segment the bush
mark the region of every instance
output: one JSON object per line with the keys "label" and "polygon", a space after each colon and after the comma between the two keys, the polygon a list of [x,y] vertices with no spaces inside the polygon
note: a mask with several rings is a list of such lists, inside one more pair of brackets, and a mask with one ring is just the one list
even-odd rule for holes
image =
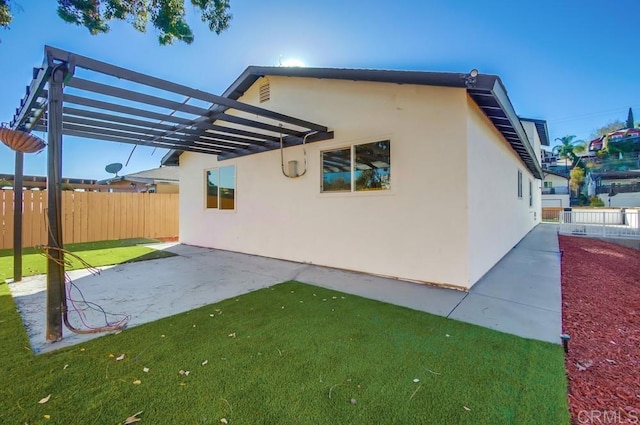
{"label": "bush", "polygon": [[604,201],[600,198],[596,196],[591,196],[589,199],[589,205],[593,207],[604,207],[605,205]]}

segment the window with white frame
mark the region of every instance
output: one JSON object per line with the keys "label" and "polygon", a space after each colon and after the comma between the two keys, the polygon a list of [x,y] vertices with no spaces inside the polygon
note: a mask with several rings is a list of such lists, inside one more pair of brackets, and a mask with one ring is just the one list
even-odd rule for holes
{"label": "window with white frame", "polygon": [[521,170],[518,169],[517,172],[517,195],[519,199],[522,199],[523,195],[523,176]]}
{"label": "window with white frame", "polygon": [[205,185],[206,183],[206,209],[231,210],[235,210],[235,165],[206,170]]}
{"label": "window with white frame", "polygon": [[529,186],[528,184],[529,190],[529,206],[532,207],[533,205],[533,184],[532,180],[529,180]]}
{"label": "window with white frame", "polygon": [[553,186],[553,182],[551,181],[544,181],[543,183],[545,188],[552,188]]}
{"label": "window with white frame", "polygon": [[382,190],[390,190],[390,140],[385,140],[326,151],[321,152],[322,168],[322,192],[354,192]]}

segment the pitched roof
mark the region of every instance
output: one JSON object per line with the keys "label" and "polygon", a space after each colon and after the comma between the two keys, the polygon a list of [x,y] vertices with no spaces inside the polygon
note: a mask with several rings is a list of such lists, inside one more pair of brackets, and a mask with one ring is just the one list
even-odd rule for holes
{"label": "pitched roof", "polygon": [[532,122],[535,126],[540,138],[541,144],[545,146],[549,146],[550,144],[548,133],[547,122],[544,120],[528,118],[520,117],[520,120],[523,121]]}
{"label": "pitched roof", "polygon": [[[502,82],[497,75],[479,74],[475,77],[465,73],[382,70],[362,69],[287,67],[272,67],[250,66],[238,77],[224,93],[222,96],[237,100],[260,78],[266,76],[277,76],[364,81],[465,88],[472,99],[478,105],[511,145],[534,175],[539,178],[543,177],[541,168],[519,118],[516,114]],[[162,164],[177,164],[180,151],[170,151],[162,160]]]}

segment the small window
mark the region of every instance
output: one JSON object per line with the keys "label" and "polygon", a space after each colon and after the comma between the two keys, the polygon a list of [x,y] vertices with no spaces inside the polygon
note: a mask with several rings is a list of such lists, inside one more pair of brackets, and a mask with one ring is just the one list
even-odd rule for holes
{"label": "small window", "polygon": [[390,190],[390,140],[382,141],[358,145],[346,148],[322,152],[322,192],[332,192],[341,191],[345,192],[358,191]]}
{"label": "small window", "polygon": [[206,171],[206,209],[235,210],[235,166],[228,166],[212,169]]}
{"label": "small window", "polygon": [[553,182],[551,181],[546,181],[544,182],[543,183],[545,188],[552,188],[553,186]]}
{"label": "small window", "polygon": [[531,180],[529,180],[529,186],[528,184],[529,190],[529,206],[532,207],[533,205],[533,184]]}
{"label": "small window", "polygon": [[519,199],[522,199],[523,195],[523,188],[522,173],[519,169],[517,172],[517,195]]}

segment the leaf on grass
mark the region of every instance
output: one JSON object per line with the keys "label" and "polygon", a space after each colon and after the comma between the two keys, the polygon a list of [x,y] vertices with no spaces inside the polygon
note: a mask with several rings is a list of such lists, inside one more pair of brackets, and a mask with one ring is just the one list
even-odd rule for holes
{"label": "leaf on grass", "polygon": [[136,385],[140,385],[141,383],[141,381],[139,379],[132,382],[134,383],[132,384]]}
{"label": "leaf on grass", "polygon": [[208,360],[204,360],[201,364],[202,366],[206,366],[204,365],[208,364]]}
{"label": "leaf on grass", "polygon": [[147,371],[148,373],[150,369],[148,367],[144,367],[143,370],[143,372],[147,373]]}
{"label": "leaf on grass", "polygon": [[125,354],[124,353],[122,354],[116,358],[116,361],[120,361],[124,359],[125,358]]}
{"label": "leaf on grass", "polygon": [[52,417],[50,415],[46,414],[42,417],[45,417],[43,418],[48,420]]}
{"label": "leaf on grass", "polygon": [[418,383],[420,380],[417,378],[413,379],[414,384],[415,383]]}
{"label": "leaf on grass", "polygon": [[228,424],[228,422],[226,418],[221,418],[220,421],[221,424],[226,425]]}
{"label": "leaf on grass", "polygon": [[67,364],[65,364],[63,368],[63,370],[68,368],[69,365]]}
{"label": "leaf on grass", "polygon": [[180,370],[179,373],[181,375],[188,376],[190,373],[190,371],[186,370]]}
{"label": "leaf on grass", "polygon": [[46,397],[41,399],[38,403],[40,404],[44,404],[48,402],[51,396],[51,394],[50,394]]}
{"label": "leaf on grass", "polygon": [[236,333],[235,332],[233,333],[228,334],[228,337],[234,338],[236,337]]}
{"label": "leaf on grass", "polygon": [[111,353],[107,356],[110,358],[114,358],[115,356],[115,355]]}
{"label": "leaf on grass", "polygon": [[141,418],[137,417],[144,412],[143,411],[140,411],[129,417],[123,422],[123,425],[126,425],[141,421]]}
{"label": "leaf on grass", "polygon": [[463,406],[464,410],[469,411],[471,411],[471,409],[466,406]]}
{"label": "leaf on grass", "polygon": [[80,351],[83,352],[85,351],[85,348],[80,348]]}

